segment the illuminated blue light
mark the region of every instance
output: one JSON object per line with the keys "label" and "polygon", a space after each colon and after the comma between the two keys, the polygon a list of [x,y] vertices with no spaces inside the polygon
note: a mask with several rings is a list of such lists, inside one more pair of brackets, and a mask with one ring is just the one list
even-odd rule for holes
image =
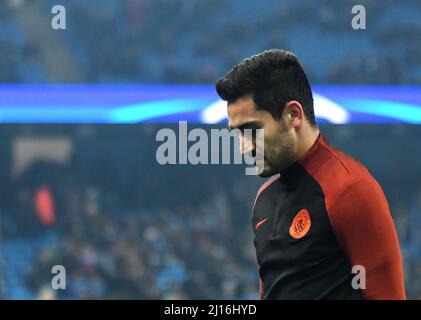
{"label": "illuminated blue light", "polygon": [[366,113],[372,115],[376,115],[385,117],[389,117],[392,119],[412,124],[421,124],[421,108],[420,106],[403,103],[395,102],[374,100],[364,99],[341,99],[340,103],[350,112],[355,112]]}
{"label": "illuminated blue light", "polygon": [[116,108],[110,111],[108,117],[111,123],[137,123],[167,115],[187,112],[192,111],[199,111],[207,106],[212,100],[200,98],[196,99],[186,99],[164,100],[150,102],[124,107]]}
{"label": "illuminated blue light", "polygon": [[[0,123],[135,123],[157,121],[174,122],[182,120],[203,123],[219,123],[226,120],[226,103],[221,103],[213,85],[105,85],[0,85]],[[315,111],[319,122],[340,123],[388,123],[400,122],[414,124],[421,124],[421,87],[341,86],[314,86]]]}

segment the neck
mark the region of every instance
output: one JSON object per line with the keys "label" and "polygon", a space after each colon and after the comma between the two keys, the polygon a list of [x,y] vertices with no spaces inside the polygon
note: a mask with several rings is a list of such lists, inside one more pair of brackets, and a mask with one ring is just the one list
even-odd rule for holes
{"label": "neck", "polygon": [[318,127],[314,128],[309,126],[302,132],[301,133],[300,142],[301,140],[300,147],[299,145],[297,156],[298,154],[298,158],[301,158],[313,145],[317,139],[319,135],[320,131]]}

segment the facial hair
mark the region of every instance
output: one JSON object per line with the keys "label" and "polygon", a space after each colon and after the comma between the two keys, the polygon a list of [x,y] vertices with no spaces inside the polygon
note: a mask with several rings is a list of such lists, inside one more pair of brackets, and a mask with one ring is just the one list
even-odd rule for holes
{"label": "facial hair", "polygon": [[279,142],[268,150],[265,147],[265,153],[264,158],[266,163],[268,164],[269,168],[263,171],[260,175],[260,177],[268,177],[283,171],[289,167],[297,161],[294,141],[290,134],[285,129],[280,133]]}

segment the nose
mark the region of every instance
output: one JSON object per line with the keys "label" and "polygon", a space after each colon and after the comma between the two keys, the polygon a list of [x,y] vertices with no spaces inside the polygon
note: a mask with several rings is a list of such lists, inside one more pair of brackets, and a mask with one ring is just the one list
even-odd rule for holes
{"label": "nose", "polygon": [[252,140],[251,139],[247,139],[242,135],[239,136],[240,141],[239,150],[241,155],[249,154],[252,155],[255,153],[255,146]]}

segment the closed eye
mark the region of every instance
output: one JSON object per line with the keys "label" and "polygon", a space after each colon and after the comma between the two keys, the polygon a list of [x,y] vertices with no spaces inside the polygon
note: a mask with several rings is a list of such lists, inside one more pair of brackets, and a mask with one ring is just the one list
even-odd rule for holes
{"label": "closed eye", "polygon": [[248,121],[250,122],[246,122],[240,125],[235,127],[231,126],[229,128],[230,130],[235,129],[240,130],[243,134],[244,132],[244,130],[249,129],[253,130],[260,129],[264,126],[263,125],[260,121]]}

